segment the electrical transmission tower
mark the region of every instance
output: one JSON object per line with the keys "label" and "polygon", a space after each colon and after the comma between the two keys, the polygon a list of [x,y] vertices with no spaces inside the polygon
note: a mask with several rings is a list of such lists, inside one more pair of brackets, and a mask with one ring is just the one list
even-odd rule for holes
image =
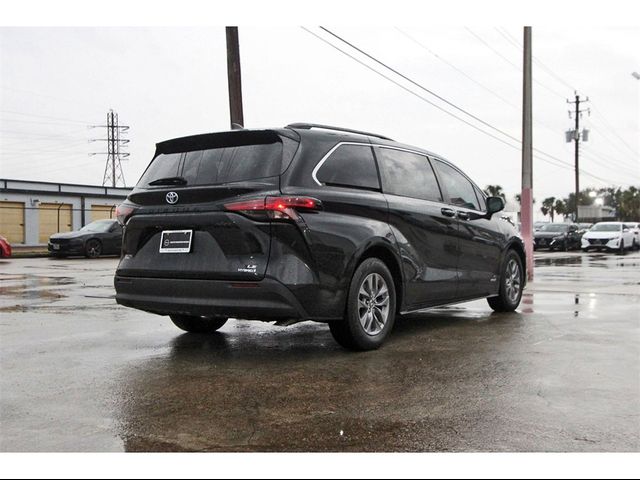
{"label": "electrical transmission tower", "polygon": [[575,105],[575,112],[569,111],[569,118],[572,118],[572,114],[575,115],[575,128],[565,132],[566,139],[566,143],[575,142],[575,196],[574,200],[575,212],[574,222],[578,222],[579,191],[579,144],[581,139],[585,142],[589,140],[589,130],[583,129],[581,133],[579,121],[582,117],[582,115],[586,110],[590,115],[590,109],[584,110],[580,110],[580,104],[589,101],[589,97],[581,100],[576,91],[575,96],[575,101],[567,100],[567,103]]}
{"label": "electrical transmission tower", "polygon": [[89,154],[91,155],[107,155],[102,185],[116,187],[120,183],[124,188],[126,185],[121,163],[121,158],[127,158],[130,154],[127,152],[122,152],[121,149],[127,146],[130,140],[121,138],[121,134],[125,133],[129,130],[129,126],[119,125],[118,116],[112,109],[108,111],[106,125],[94,125],[89,128],[107,128],[107,138],[92,139],[91,142],[103,141],[107,142],[107,152],[99,152]]}

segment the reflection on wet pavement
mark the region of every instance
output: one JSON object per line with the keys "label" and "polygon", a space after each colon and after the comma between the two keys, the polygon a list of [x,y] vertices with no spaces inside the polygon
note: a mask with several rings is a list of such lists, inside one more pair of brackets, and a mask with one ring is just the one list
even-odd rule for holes
{"label": "reflection on wet pavement", "polygon": [[258,322],[230,321],[215,335],[183,334],[164,318],[119,307],[109,297],[114,292],[109,281],[116,262],[58,261],[53,275],[45,265],[22,263],[2,272],[0,284],[2,303],[32,305],[24,291],[61,293],[62,298],[40,298],[36,307],[2,312],[0,362],[0,450],[17,451],[463,451],[637,451],[640,446],[640,359],[638,253],[623,257],[594,255],[573,261],[575,254],[538,255],[535,283],[529,285],[517,313],[494,314],[483,300],[411,314],[399,320],[390,342],[377,352],[349,353],[335,344],[326,325],[306,323],[284,328]]}

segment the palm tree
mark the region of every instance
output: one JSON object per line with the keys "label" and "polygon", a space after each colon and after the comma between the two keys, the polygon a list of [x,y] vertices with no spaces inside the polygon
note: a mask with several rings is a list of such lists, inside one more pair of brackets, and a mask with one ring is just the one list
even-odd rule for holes
{"label": "palm tree", "polygon": [[506,197],[504,193],[503,188],[499,185],[487,185],[484,190],[485,193],[489,196],[494,196],[503,198],[506,202]]}
{"label": "palm tree", "polygon": [[546,216],[548,214],[550,216],[552,224],[554,222],[555,206],[556,197],[547,197],[542,201],[542,205],[540,209],[542,213]]}
{"label": "palm tree", "polygon": [[555,213],[562,215],[565,215],[567,212],[567,206],[564,200],[558,198],[555,202],[554,207]]}

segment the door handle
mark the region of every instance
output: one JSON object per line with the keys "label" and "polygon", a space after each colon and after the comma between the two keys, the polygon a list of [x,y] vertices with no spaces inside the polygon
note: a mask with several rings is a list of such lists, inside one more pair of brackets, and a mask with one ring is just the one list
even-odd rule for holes
{"label": "door handle", "polygon": [[470,216],[467,212],[458,211],[457,214],[458,218],[462,220],[467,220],[471,217]]}
{"label": "door handle", "polygon": [[455,215],[455,211],[449,208],[443,208],[442,207],[441,212],[444,216],[450,217],[454,217]]}

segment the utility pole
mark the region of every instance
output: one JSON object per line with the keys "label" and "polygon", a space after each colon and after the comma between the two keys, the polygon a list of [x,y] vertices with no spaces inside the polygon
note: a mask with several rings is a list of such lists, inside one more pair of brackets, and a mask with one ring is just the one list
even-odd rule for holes
{"label": "utility pole", "polygon": [[[581,100],[577,92],[575,94],[575,101],[567,100],[567,103],[575,104],[575,129],[567,132],[566,133],[567,142],[574,141],[575,147],[574,157],[575,159],[575,186],[574,203],[575,211],[574,222],[578,222],[579,218],[578,214],[579,198],[579,144],[582,135],[583,141],[587,141],[588,137],[588,130],[584,130],[581,134],[579,126],[579,121],[584,110],[580,110],[580,103],[589,101],[588,96],[585,100]],[[571,119],[572,112],[568,111]],[[590,113],[590,110],[586,110]]]}
{"label": "utility pole", "polygon": [[526,262],[526,268],[529,281],[533,280],[534,267],[533,254],[533,229],[532,160],[532,34],[530,26],[524,26],[523,73],[523,119],[522,142],[522,180],[521,203],[521,230],[525,244]]}
{"label": "utility pole", "polygon": [[241,79],[241,71],[239,45],[238,27],[226,27],[227,62],[228,76],[228,83],[231,130],[244,127]]}
{"label": "utility pole", "polygon": [[119,125],[118,116],[112,109],[107,114],[107,121],[106,125],[94,125],[89,128],[107,128],[107,138],[92,139],[91,142],[103,141],[107,142],[107,152],[102,152],[90,153],[91,156],[106,154],[107,158],[104,172],[102,185],[107,186],[116,187],[120,181],[122,186],[126,188],[126,184],[121,163],[121,158],[129,157],[129,152],[121,152],[121,148],[130,142],[130,139],[121,139],[121,133],[128,132],[129,126],[125,126]]}

